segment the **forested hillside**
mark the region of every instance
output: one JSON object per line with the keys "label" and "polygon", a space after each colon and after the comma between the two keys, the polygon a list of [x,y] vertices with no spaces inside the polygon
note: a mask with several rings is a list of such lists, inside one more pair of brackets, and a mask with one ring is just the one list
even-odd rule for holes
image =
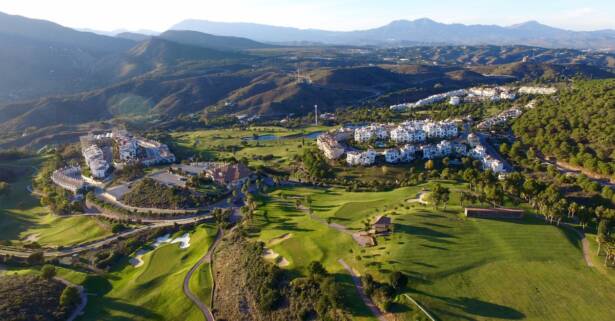
{"label": "forested hillside", "polygon": [[570,89],[561,93],[559,97],[542,99],[535,108],[526,113],[515,122],[513,129],[516,135],[521,138],[522,142],[537,147],[544,155],[553,156],[596,173],[615,177],[615,79],[608,80],[576,81]]}

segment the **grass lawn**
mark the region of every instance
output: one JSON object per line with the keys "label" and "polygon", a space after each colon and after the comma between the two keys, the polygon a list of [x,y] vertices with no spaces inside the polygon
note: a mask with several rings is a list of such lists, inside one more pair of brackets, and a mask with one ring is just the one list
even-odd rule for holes
{"label": "grass lawn", "polygon": [[[324,131],[331,128],[320,126],[313,126],[308,128],[290,130],[282,127],[251,127],[245,130],[229,129],[194,131],[172,133],[175,149],[180,156],[191,156],[195,154],[208,158],[223,158],[233,156],[238,159],[245,157],[250,161],[250,165],[257,166],[266,163],[270,166],[276,165],[281,168],[286,166],[293,155],[300,154],[302,149],[301,144],[313,144],[316,139],[303,138],[299,136],[317,132]],[[256,141],[251,139],[255,135],[269,137],[292,137],[283,139],[264,139]],[[262,160],[258,158],[271,155],[272,159],[268,160]],[[232,146],[236,147],[236,151],[228,150]],[[242,144],[242,139],[250,139]],[[298,138],[292,138],[295,134]]]}
{"label": "grass lawn", "polygon": [[36,241],[42,245],[47,246],[71,245],[111,235],[110,225],[87,217],[59,217],[51,214],[47,208],[41,206],[39,200],[31,195],[26,189],[31,183],[32,175],[42,159],[32,158],[9,162],[1,163],[0,167],[7,167],[19,173],[17,181],[11,183],[9,196],[0,197],[0,240],[10,241],[19,244],[26,240],[31,241]]}
{"label": "grass lawn", "polygon": [[[287,188],[270,193],[268,201],[261,205],[255,222],[262,230],[253,236],[266,242],[291,232],[293,236],[281,242],[273,242],[271,248],[291,262],[288,268],[296,273],[305,273],[304,269],[311,260],[320,260],[330,272],[344,274],[336,259],[343,258],[352,266],[364,273],[368,272],[385,281],[391,271],[403,271],[411,277],[409,293],[441,320],[612,320],[612,312],[609,308],[615,298],[615,282],[604,277],[602,273],[585,265],[579,240],[571,231],[546,224],[541,220],[529,218],[519,221],[468,219],[462,216],[456,191],[465,188],[463,184],[443,182],[452,189],[451,199],[446,211],[405,201],[415,198],[422,188],[432,188],[431,184],[376,193],[351,193],[339,189]],[[349,236],[311,219],[303,212],[295,208],[295,198],[302,198],[309,194],[315,215],[355,229],[363,228],[364,221],[382,213],[388,213],[394,220],[394,232],[392,236],[378,238],[378,246],[361,250]],[[405,304],[397,307],[406,320],[413,320],[415,314],[403,312],[413,308]],[[363,307],[353,307],[353,313],[360,315]],[[346,299],[358,305],[356,298]]]}
{"label": "grass lawn", "polygon": [[[190,268],[206,253],[216,234],[214,225],[206,224],[200,226],[191,234],[190,247],[186,249],[180,249],[177,244],[165,244],[143,256],[144,265],[136,268],[124,262],[112,272],[105,276],[90,276],[82,283],[92,295],[84,316],[78,320],[202,320],[202,314],[184,294],[182,288],[184,278]],[[184,232],[180,231],[174,237],[181,236]]]}

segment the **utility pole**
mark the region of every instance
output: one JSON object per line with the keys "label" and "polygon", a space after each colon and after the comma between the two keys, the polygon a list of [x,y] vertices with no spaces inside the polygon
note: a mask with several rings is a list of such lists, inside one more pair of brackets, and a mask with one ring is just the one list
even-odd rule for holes
{"label": "utility pole", "polygon": [[315,107],[315,125],[318,126],[318,105],[313,106]]}

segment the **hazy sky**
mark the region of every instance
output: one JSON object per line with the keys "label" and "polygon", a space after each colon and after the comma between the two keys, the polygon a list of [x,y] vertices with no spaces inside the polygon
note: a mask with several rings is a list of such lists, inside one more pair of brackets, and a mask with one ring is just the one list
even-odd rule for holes
{"label": "hazy sky", "polygon": [[462,0],[170,0],[0,0],[0,11],[8,13],[49,20],[74,28],[89,28],[99,30],[127,29],[131,30],[146,29],[161,31],[184,19],[203,19],[215,21],[242,22],[254,22],[275,25],[336,30],[346,30],[365,29],[380,26],[397,19],[413,19],[427,17],[441,22],[452,23],[509,25],[529,20],[536,20],[553,26],[576,30],[615,29],[615,0]]}

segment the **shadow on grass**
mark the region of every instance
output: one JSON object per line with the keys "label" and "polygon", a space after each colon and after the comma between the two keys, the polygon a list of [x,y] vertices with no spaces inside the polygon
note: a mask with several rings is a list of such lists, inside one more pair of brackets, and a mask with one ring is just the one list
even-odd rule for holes
{"label": "shadow on grass", "polygon": [[420,246],[427,248],[439,250],[445,251],[449,251],[449,249],[447,248],[436,246],[424,244],[420,244]]}
{"label": "shadow on grass", "polygon": [[[517,320],[526,318],[525,314],[511,307],[489,302],[474,298],[464,297],[453,298],[429,294],[421,291],[413,290],[413,292],[441,301],[447,305],[462,311],[467,314],[489,319],[496,319]],[[444,313],[452,315],[457,318],[461,318],[469,320],[474,320],[474,318],[455,314],[450,311],[446,311],[438,309],[439,315]]]}
{"label": "shadow on grass", "polygon": [[429,238],[456,238],[452,234],[444,233],[430,228],[411,225],[395,224],[394,230],[397,232]]}
{"label": "shadow on grass", "polygon": [[[148,309],[111,298],[102,297],[98,297],[93,299],[88,304],[85,311],[85,316],[79,319],[81,320],[114,321],[134,321],[135,319],[156,320],[165,320],[165,317]],[[126,316],[113,315],[117,313],[125,314]]]}

